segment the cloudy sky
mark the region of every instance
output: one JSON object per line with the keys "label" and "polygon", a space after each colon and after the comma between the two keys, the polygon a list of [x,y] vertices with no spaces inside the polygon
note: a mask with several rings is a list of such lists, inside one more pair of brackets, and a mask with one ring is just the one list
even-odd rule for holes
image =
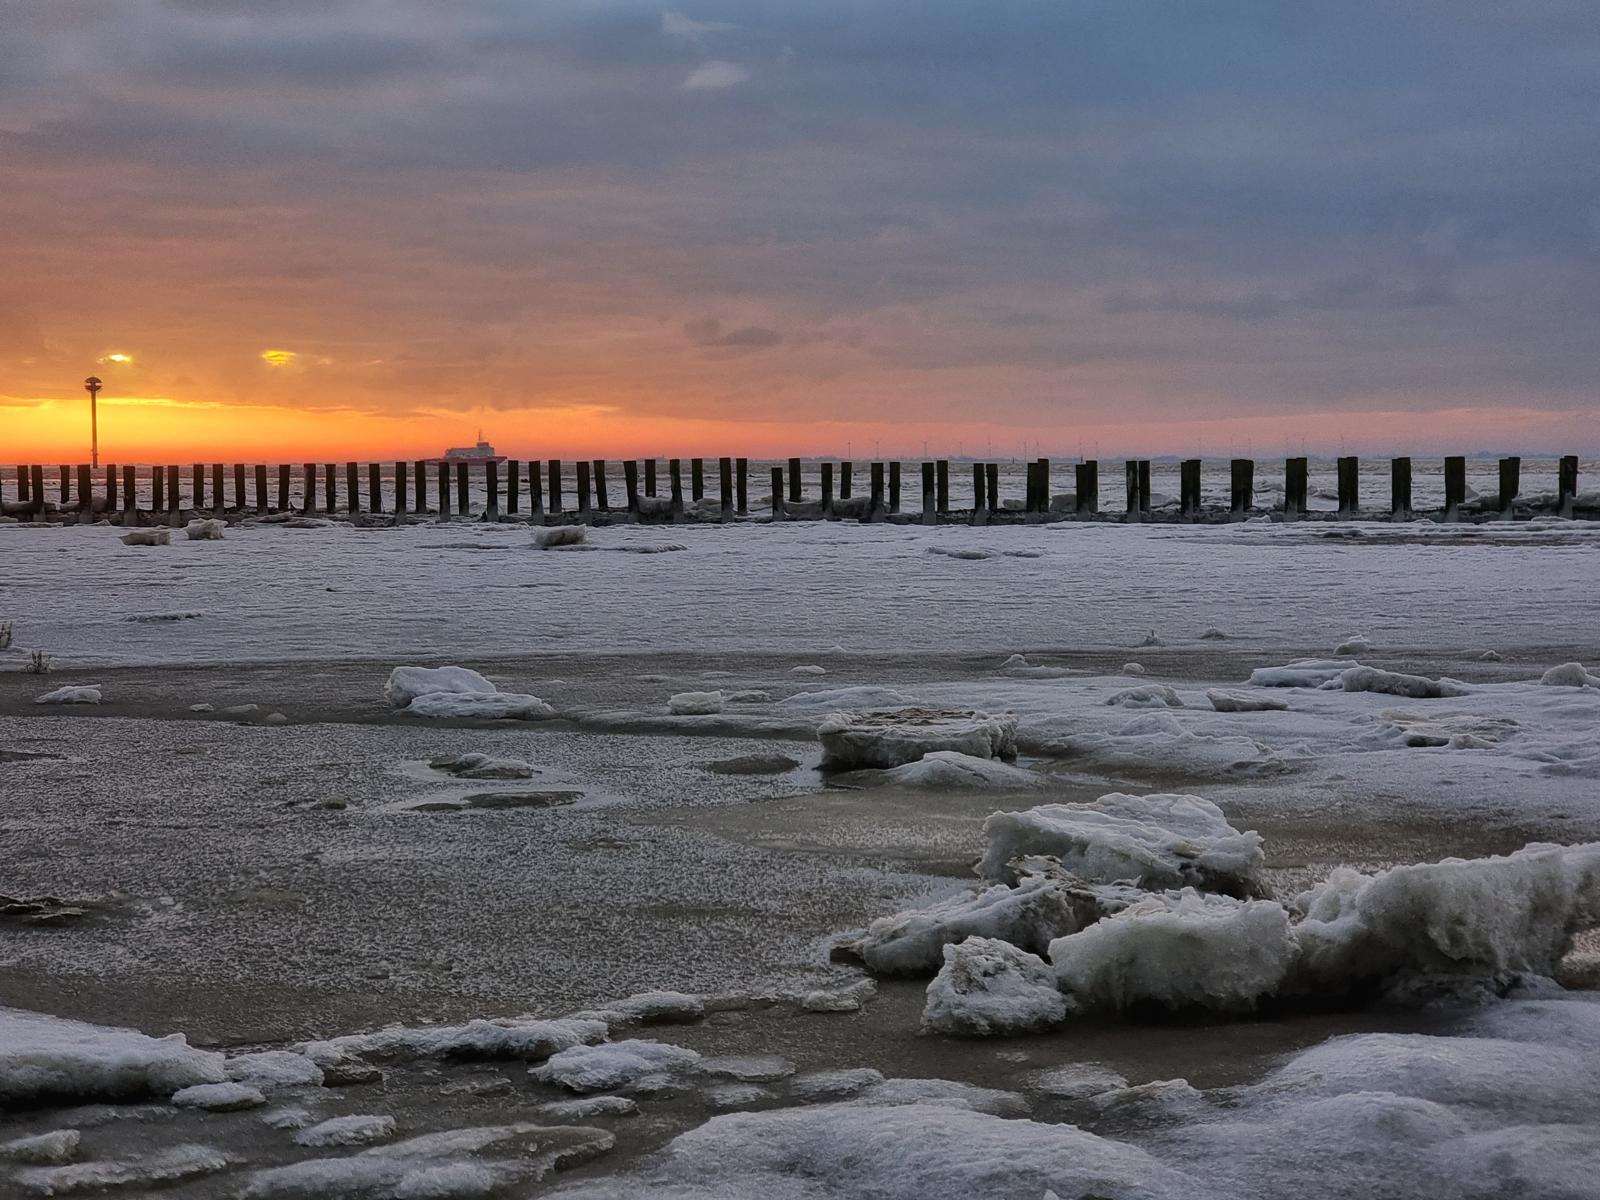
{"label": "cloudy sky", "polygon": [[506,450],[531,453],[920,452],[994,445],[996,453],[1145,452],[1310,449],[1600,448],[1600,8],[1590,0],[1303,0],[1283,5],[1206,0],[636,3],[450,0],[0,0],[0,420],[19,452],[64,453],[82,439],[84,375],[106,379],[105,435],[135,452],[152,439],[179,452],[421,454],[485,429]]}

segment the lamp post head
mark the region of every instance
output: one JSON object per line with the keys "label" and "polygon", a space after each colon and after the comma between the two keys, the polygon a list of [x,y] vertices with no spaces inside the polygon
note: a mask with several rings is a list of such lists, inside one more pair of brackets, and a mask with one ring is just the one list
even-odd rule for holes
{"label": "lamp post head", "polygon": [[84,381],[84,387],[92,396],[102,388],[102,382],[98,377],[90,376]]}

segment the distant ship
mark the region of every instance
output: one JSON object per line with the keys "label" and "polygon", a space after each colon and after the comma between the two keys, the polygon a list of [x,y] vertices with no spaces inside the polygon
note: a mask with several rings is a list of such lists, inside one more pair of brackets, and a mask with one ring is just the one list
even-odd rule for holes
{"label": "distant ship", "polygon": [[497,454],[493,446],[484,440],[481,429],[478,433],[478,440],[475,446],[449,448],[440,461],[470,465],[497,464],[506,461],[506,456]]}

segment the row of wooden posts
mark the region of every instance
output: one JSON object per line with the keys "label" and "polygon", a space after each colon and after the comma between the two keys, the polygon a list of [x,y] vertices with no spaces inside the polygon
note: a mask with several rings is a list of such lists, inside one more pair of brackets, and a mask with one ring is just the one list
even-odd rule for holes
{"label": "row of wooden posts", "polygon": [[[518,515],[525,494],[529,515],[565,514],[562,460],[507,461],[503,464],[483,463],[487,516]],[[433,467],[439,517],[455,513],[470,515],[469,464],[435,460],[395,463],[392,513],[428,513],[428,468]],[[901,512],[901,462],[870,463],[870,487],[863,519]],[[578,461],[574,465],[578,516],[611,511],[605,460]],[[717,459],[721,517],[748,513],[748,458]],[[307,463],[303,469],[300,512],[317,512],[319,474],[323,484],[323,512],[338,512],[338,465]],[[927,522],[950,510],[948,459],[921,463],[922,515]],[[801,458],[771,468],[772,518],[784,519],[788,506],[804,504]],[[276,466],[276,504],[269,494],[269,467],[253,466],[253,508],[257,513],[290,511],[291,465]],[[60,508],[94,512],[93,470],[88,465],[60,466]],[[1150,460],[1126,460],[1126,516],[1138,520],[1151,510]],[[175,515],[182,510],[179,467],[152,467],[150,511]],[[998,463],[972,463],[975,520],[1001,509]],[[832,516],[837,502],[851,499],[853,463],[839,462],[837,498],[833,462],[820,463],[820,511]],[[1091,460],[1075,464],[1075,514],[1083,516],[1099,513],[1099,462]],[[1291,517],[1307,511],[1308,459],[1286,459],[1283,512]],[[1337,460],[1339,513],[1351,517],[1360,511],[1360,459],[1348,455]],[[1049,459],[1028,462],[1024,514],[1051,512]],[[1230,513],[1239,516],[1253,509],[1255,461],[1235,458],[1231,463]],[[1390,515],[1405,519],[1413,513],[1411,458],[1391,459]],[[1201,515],[1201,459],[1180,463],[1180,516],[1194,520]],[[1465,457],[1444,458],[1444,516],[1451,519],[1466,501]],[[45,505],[44,467],[24,465],[16,467],[17,500],[39,513]],[[1499,510],[1508,515],[1520,490],[1520,457],[1499,459]],[[1566,455],[1558,464],[1558,511],[1569,516],[1577,493],[1578,457]],[[627,512],[662,511],[662,505],[641,502],[639,461],[625,460],[622,464]],[[681,460],[670,459],[667,468],[669,494],[663,515],[676,518],[684,512],[685,491]],[[385,512],[381,463],[367,463],[367,513]],[[360,463],[345,463],[345,508],[361,513]],[[189,509],[206,512],[207,466],[193,465]],[[209,465],[211,510],[226,510],[224,464]],[[138,512],[135,467],[120,470],[122,512]],[[232,464],[233,510],[248,511],[246,464]],[[705,459],[689,460],[689,498],[697,503],[705,499]],[[108,465],[104,475],[105,511],[117,511],[119,469]],[[643,498],[656,498],[658,461],[643,460]]]}

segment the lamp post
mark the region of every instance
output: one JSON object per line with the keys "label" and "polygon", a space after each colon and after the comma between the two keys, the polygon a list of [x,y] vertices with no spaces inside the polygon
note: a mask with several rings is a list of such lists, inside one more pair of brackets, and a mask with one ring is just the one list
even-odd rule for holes
{"label": "lamp post", "polygon": [[91,458],[93,467],[98,468],[97,398],[97,394],[102,387],[102,382],[98,377],[90,376],[84,382],[85,390],[89,393],[91,402]]}

